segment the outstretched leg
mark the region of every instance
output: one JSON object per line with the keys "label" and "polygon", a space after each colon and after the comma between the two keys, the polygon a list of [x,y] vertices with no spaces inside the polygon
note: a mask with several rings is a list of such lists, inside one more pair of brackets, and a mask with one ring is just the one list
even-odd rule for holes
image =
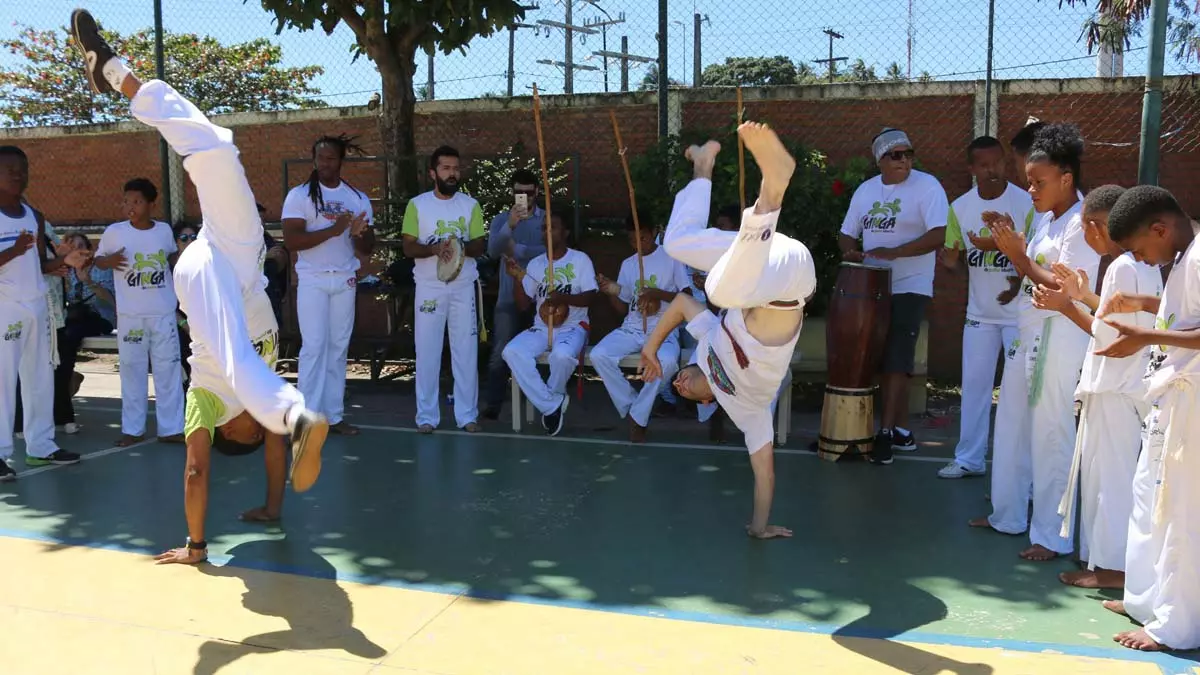
{"label": "outstretched leg", "polygon": [[737,234],[708,227],[712,185],[711,180],[716,156],[722,147],[715,141],[710,141],[702,146],[691,146],[684,154],[694,165],[694,179],[677,194],[663,240],[663,245],[671,257],[693,268],[706,271],[712,268],[735,240]]}

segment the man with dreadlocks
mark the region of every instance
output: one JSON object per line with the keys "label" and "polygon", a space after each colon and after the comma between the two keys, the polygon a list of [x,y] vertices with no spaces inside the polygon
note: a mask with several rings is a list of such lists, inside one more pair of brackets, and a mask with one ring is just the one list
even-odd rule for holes
{"label": "man with dreadlocks", "polygon": [[[311,150],[314,167],[307,181],[291,190],[286,197],[282,211],[282,227],[286,249],[298,252],[295,268],[297,280],[297,316],[302,342],[299,358],[298,386],[307,401],[328,418],[331,431],[348,435],[358,434],[358,430],[343,420],[347,351],[354,324],[356,301],[356,273],[361,263],[355,252],[368,255],[375,244],[371,226],[373,211],[368,197],[341,177],[342,163],[348,151],[362,153],[354,138],[343,135],[323,136],[314,143]],[[347,213],[354,219],[340,218]]]}
{"label": "man with dreadlocks", "polygon": [[[184,435],[187,449],[184,492],[188,535],[186,545],[158,555],[157,562],[195,564],[206,560],[205,522],[211,449],[226,454],[248,454],[266,442],[267,503],[242,515],[244,520],[271,521],[279,517],[287,471],[284,436],[290,434],[292,455],[291,478],[295,492],[310,490],[321,470],[321,450],[328,432],[327,419],[305,407],[303,395],[274,372],[278,327],[265,290],[263,227],[230,130],[215,125],[167,83],[155,79],[143,84],[113,51],[90,13],[79,8],[72,13],[72,35],[86,62],[85,76],[96,94],[119,92],[129,98],[133,117],[159,131],[183,162],[195,187],[205,222],[196,240],[180,255],[173,275],[181,310],[187,315],[192,343],[192,377],[186,399]],[[341,215],[344,223],[353,220],[349,214]]]}

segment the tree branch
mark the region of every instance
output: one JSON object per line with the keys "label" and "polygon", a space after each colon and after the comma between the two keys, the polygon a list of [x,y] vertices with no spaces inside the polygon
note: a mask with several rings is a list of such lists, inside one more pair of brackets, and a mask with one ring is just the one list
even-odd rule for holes
{"label": "tree branch", "polygon": [[355,33],[359,39],[365,42],[366,30],[366,23],[361,15],[357,12],[355,3],[350,0],[337,0],[332,4],[342,18],[343,22],[347,24]]}

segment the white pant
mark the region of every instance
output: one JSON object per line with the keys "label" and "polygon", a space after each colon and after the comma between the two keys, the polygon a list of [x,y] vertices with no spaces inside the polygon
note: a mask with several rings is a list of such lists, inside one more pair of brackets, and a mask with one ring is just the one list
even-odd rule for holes
{"label": "white pant", "polygon": [[184,429],[184,392],[175,312],[165,315],[144,317],[140,316],[118,315],[117,325],[119,366],[122,403],[122,433],[134,437],[145,435],[148,397],[148,368],[152,370],[155,386],[157,435],[163,437],[182,433]]}
{"label": "white pant", "polygon": [[774,301],[806,300],[816,287],[815,271],[811,255],[804,245],[772,230],[776,216],[754,216],[751,206],[742,219],[759,218],[764,238],[747,231],[729,232],[707,227],[711,198],[712,182],[707,179],[693,179],[676,197],[663,243],[670,257],[691,267],[709,272],[704,286],[707,297],[714,305],[726,309],[762,307]]}
{"label": "white pant", "polygon": [[962,349],[962,381],[960,439],[955,450],[955,460],[958,465],[972,471],[984,471],[991,426],[992,397],[998,357],[1009,350],[1018,333],[1016,326],[968,321],[964,327]]}
{"label": "white pant", "polygon": [[[1030,542],[1062,555],[1073,551],[1072,523],[1067,523],[1067,536],[1061,535],[1064,520],[1057,510],[1066,490],[1075,447],[1076,427],[1074,411],[1074,396],[1089,338],[1068,319],[1059,315],[1034,326],[1021,328],[1019,336],[1007,354],[998,410],[993,457],[991,496],[993,512],[989,517],[990,524],[999,531],[1015,534],[1030,530]],[[1033,499],[1033,521],[1027,520],[1031,487]]]}
{"label": "white pant", "polygon": [[348,346],[354,326],[357,293],[355,273],[316,273],[300,275],[297,282],[297,318],[302,340],[299,356],[298,386],[306,401],[317,411],[325,415],[330,424],[338,424],[343,420]]}
{"label": "white pant", "polygon": [[[647,427],[658,392],[658,386],[654,383],[646,383],[636,392],[619,367],[620,360],[629,354],[640,353],[646,341],[646,336],[641,330],[621,328],[611,331],[590,352],[591,363],[601,378],[621,418],[629,414],[640,427]],[[656,355],[662,368],[662,380],[669,383],[679,369],[678,363],[680,350],[677,336],[673,331],[659,348]]]}
{"label": "white pant", "polygon": [[416,355],[417,425],[439,426],[440,420],[439,391],[443,344],[448,328],[453,380],[454,407],[456,427],[461,428],[478,420],[478,329],[475,284],[471,283],[446,284],[418,282],[415,292],[414,334]]}
{"label": "white pant", "polygon": [[[204,218],[200,236],[180,257],[173,276],[181,309],[188,317],[192,346],[192,386],[211,388],[232,395],[268,430],[279,435],[289,433],[289,411],[303,409],[304,397],[265,363],[252,339],[262,343],[276,338],[277,330],[251,333],[248,322],[258,326],[275,326],[262,271],[265,250],[262,223],[230,130],[212,124],[196,107],[163,81],[144,82],[131,104],[131,111],[138,120],[157,129],[175,152],[186,157],[183,164],[195,186]],[[264,353],[276,345],[261,344]]]}
{"label": "white pant", "polygon": [[536,359],[547,351],[548,340],[546,331],[536,327],[525,330],[511,340],[505,348],[502,355],[524,395],[543,415],[551,414],[559,408],[566,391],[566,385],[573,370],[578,366],[580,354],[587,341],[587,333],[582,327],[574,326],[567,328],[555,328],[553,334],[553,347],[550,351],[549,362],[550,374],[547,382],[543,382],[537,370]]}
{"label": "white pant", "polygon": [[[47,304],[43,297],[25,302],[14,302],[0,297],[0,427],[0,459],[8,459],[13,453],[13,435],[16,394],[23,398],[23,429],[27,456],[39,458],[47,457],[59,449],[54,440],[53,406],[54,394],[54,380],[50,349],[50,327]],[[18,376],[20,380],[21,392],[17,392]]]}
{"label": "white pant", "polygon": [[[1124,570],[1128,531],[1132,508],[1132,487],[1142,440],[1144,419],[1149,412],[1149,405],[1141,398],[1118,393],[1083,394],[1083,406],[1077,440],[1077,459],[1079,463],[1080,558],[1088,563],[1089,569]],[[1064,508],[1064,514],[1069,521],[1073,514]]]}
{"label": "white pant", "polygon": [[[1175,391],[1167,393],[1146,419],[1147,429],[1133,484],[1133,508],[1129,524],[1125,571],[1124,605],[1128,614],[1141,624],[1152,638],[1175,649],[1188,650],[1200,647],[1200,539],[1196,520],[1200,510],[1200,467],[1195,460],[1197,416],[1194,394]],[[1172,446],[1183,442],[1183,457],[1172,457]],[[1186,429],[1168,429],[1179,424]]]}

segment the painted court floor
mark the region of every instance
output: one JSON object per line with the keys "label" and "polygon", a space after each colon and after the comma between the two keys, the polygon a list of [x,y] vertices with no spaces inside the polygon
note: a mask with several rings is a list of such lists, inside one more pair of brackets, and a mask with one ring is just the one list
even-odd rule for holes
{"label": "painted court floor", "polygon": [[935,464],[902,457],[891,467],[825,463],[795,448],[777,457],[777,500],[772,521],[795,529],[791,541],[750,541],[742,529],[750,507],[751,478],[746,455],[736,447],[642,446],[582,439],[441,433],[427,437],[360,417],[361,437],[330,437],[320,482],[306,495],[287,494],[282,524],[267,527],[240,523],[236,514],[261,503],[264,491],[261,457],[214,457],[208,524],[212,562],[200,567],[154,566],[149,555],[183,543],[182,448],[150,442],[115,451],[118,400],[81,401],[82,434],[58,440],[88,456],[80,465],[32,470],[0,488],[0,671],[6,675],[197,673],[309,674],[416,673],[459,675],[636,673],[787,673],[1020,675],[1200,673],[1192,655],[1146,655],[1123,650],[1109,638],[1131,624],[1098,607],[1105,594],[1064,587],[1055,578],[1070,562],[1030,563],[1016,557],[1025,539],[968,529],[966,518],[987,513],[983,481],[938,481]]}

